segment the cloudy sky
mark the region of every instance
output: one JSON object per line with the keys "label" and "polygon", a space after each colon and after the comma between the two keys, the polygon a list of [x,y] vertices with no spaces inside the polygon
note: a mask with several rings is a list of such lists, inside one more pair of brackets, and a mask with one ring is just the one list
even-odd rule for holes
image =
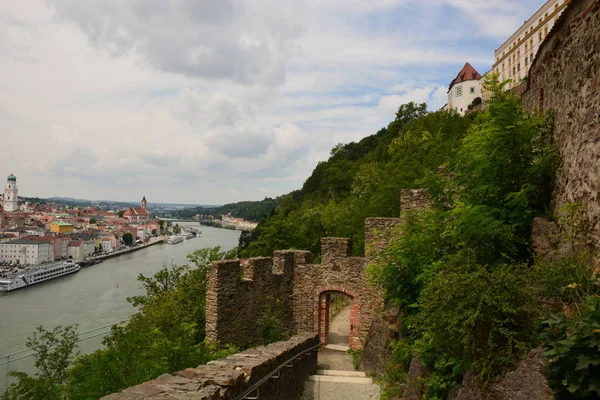
{"label": "cloudy sky", "polygon": [[357,141],[391,122],[399,105],[409,101],[427,102],[431,110],[445,105],[447,86],[467,60],[482,74],[491,67],[494,50],[542,4],[540,0],[21,0],[0,2],[0,132],[1,138],[0,175],[17,174],[21,196],[66,196],[91,199],[138,200],[144,193],[149,201],[214,204],[276,196],[301,187],[318,161],[326,159],[335,143]]}

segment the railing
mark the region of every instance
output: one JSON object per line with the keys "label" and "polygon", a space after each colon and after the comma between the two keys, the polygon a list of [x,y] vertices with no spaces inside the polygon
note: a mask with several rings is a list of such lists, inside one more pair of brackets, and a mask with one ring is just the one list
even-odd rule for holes
{"label": "railing", "polygon": [[[261,385],[265,383],[269,379],[277,379],[280,377],[280,373],[281,369],[286,368],[292,368],[294,361],[298,360],[302,358],[307,354],[317,350],[321,347],[321,343],[314,346],[299,353],[285,361],[241,394],[234,399],[237,400],[255,400],[259,399],[260,393],[259,389]],[[251,397],[250,395],[256,392],[256,395]],[[274,375],[277,373],[277,376]]]}

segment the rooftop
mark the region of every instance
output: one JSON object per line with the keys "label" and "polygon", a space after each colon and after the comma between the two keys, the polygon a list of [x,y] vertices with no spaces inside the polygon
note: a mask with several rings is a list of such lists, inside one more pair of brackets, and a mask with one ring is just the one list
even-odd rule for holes
{"label": "rooftop", "polygon": [[60,221],[56,221],[51,224],[53,224],[59,226],[74,226],[70,223]]}
{"label": "rooftop", "polygon": [[28,239],[14,239],[16,240],[12,240],[2,243],[5,244],[24,245],[35,245],[39,246],[40,245],[47,244],[47,243],[36,240]]}

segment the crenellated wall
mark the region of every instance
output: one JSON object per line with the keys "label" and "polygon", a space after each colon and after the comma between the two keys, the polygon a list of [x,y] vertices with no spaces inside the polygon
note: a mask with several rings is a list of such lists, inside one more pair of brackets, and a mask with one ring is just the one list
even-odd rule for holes
{"label": "crenellated wall", "polygon": [[[352,240],[345,238],[321,238],[321,264],[311,264],[311,252],[290,250],[274,252],[273,258],[254,258],[247,260],[232,260],[213,262],[208,272],[206,316],[206,332],[209,339],[237,345],[259,344],[261,339],[258,320],[266,310],[278,311],[286,328],[296,332],[318,333],[323,344],[327,339],[328,322],[329,294],[335,292],[347,294],[351,299],[349,346],[354,349],[363,348],[370,328],[383,306],[383,299],[378,289],[368,283],[367,267],[380,250],[384,249],[394,231],[402,222],[402,218],[374,218],[365,220],[365,239],[366,257],[352,257]],[[430,207],[429,193],[422,190],[403,190],[400,196],[401,212]]]}
{"label": "crenellated wall", "polygon": [[291,329],[292,310],[290,297],[293,285],[293,273],[296,260],[295,251],[276,251],[273,258],[260,257],[241,261],[235,260],[217,261],[212,264],[208,273],[206,307],[206,332],[208,337],[222,342],[243,346],[250,344],[259,344],[261,338],[257,321],[263,313],[270,309],[274,312],[280,312],[285,326]]}

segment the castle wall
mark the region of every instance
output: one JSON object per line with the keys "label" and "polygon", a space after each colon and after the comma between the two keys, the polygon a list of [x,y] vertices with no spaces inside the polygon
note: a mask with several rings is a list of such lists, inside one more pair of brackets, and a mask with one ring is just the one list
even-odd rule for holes
{"label": "castle wall", "polygon": [[580,0],[571,2],[542,45],[531,68],[526,90],[523,95],[523,107],[528,110],[553,109],[556,113],[554,134],[561,160],[554,185],[552,207],[554,212],[565,203],[576,202],[581,203],[590,220],[596,245],[600,239],[600,0]]}
{"label": "castle wall", "polygon": [[261,340],[258,321],[263,314],[269,310],[274,313],[279,313],[284,325],[291,329],[291,305],[292,281],[295,259],[294,252],[279,251],[275,253],[273,259],[264,257],[252,258],[241,262],[239,260],[214,261],[208,271],[206,309],[206,332],[208,338],[222,342],[243,346],[250,344],[260,344]]}
{"label": "castle wall", "polygon": [[[351,299],[350,312],[350,347],[357,349],[363,348],[370,328],[383,306],[383,299],[379,289],[368,283],[367,267],[386,246],[391,236],[399,232],[395,229],[402,224],[402,218],[374,218],[365,220],[365,239],[366,257],[352,257],[352,240],[345,238],[321,238],[321,264],[311,264],[311,253],[306,251],[275,251],[272,259],[263,257],[243,261],[231,260],[214,262],[208,270],[206,317],[206,332],[209,339],[242,346],[249,344],[259,344],[261,340],[258,320],[267,310],[278,311],[286,328],[296,332],[319,333],[322,342],[326,341],[328,325],[329,294],[335,292],[347,294]],[[400,196],[401,212],[430,207],[429,192],[422,190],[403,190]]]}

